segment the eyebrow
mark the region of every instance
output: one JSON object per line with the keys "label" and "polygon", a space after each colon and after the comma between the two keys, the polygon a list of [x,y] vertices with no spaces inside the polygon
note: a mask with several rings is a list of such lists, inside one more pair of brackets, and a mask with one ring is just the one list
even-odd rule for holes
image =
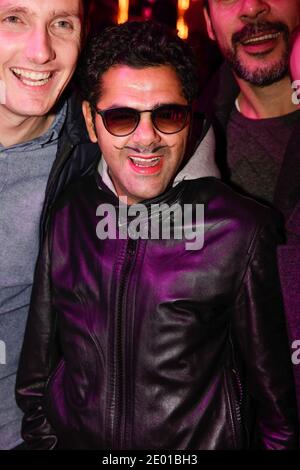
{"label": "eyebrow", "polygon": [[131,109],[138,112],[153,112],[161,107],[175,105],[190,107],[188,103],[184,104],[180,103],[172,102],[170,103],[164,103],[156,104],[152,107],[149,109],[145,108],[141,109],[138,107],[130,106],[122,104],[119,105],[116,103],[108,107],[104,108],[97,106],[93,106],[92,104],[92,108],[97,112],[97,111],[104,112],[111,110],[124,109]]}
{"label": "eyebrow", "polygon": [[[177,105],[187,106],[184,104],[173,101],[171,102],[159,102],[153,105],[151,109],[152,110],[154,110],[162,106],[167,106],[176,104]],[[134,107],[122,104],[114,103],[108,108],[106,109],[110,109],[127,108],[134,109],[139,111],[139,109]]]}
{"label": "eyebrow", "polygon": [[7,11],[7,13],[11,12],[20,13],[29,13],[29,11],[26,7],[22,7],[17,5],[9,4],[4,5],[0,6],[0,11],[2,12]]}
{"label": "eyebrow", "polygon": [[68,17],[69,16],[80,18],[82,16],[78,11],[74,10],[52,10],[51,15],[51,16],[55,17],[60,16]]}

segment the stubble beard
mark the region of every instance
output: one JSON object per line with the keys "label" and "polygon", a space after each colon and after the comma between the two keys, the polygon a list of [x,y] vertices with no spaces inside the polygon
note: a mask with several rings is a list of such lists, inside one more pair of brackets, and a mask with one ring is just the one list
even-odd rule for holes
{"label": "stubble beard", "polygon": [[[263,23],[259,25],[245,27],[244,30],[232,36],[232,48],[223,50],[223,55],[237,77],[244,80],[252,85],[259,87],[264,87],[269,86],[283,79],[289,75],[289,60],[290,38],[290,34],[286,25],[282,24],[275,24],[281,32],[284,44],[284,50],[282,53],[280,58],[272,63],[264,66],[259,66],[254,70],[249,69],[239,56],[238,49],[239,42],[247,33],[250,34],[249,30],[256,28],[258,30],[265,28],[268,23]],[[256,60],[263,60],[263,55],[259,55]]]}
{"label": "stubble beard", "polygon": [[244,80],[252,85],[259,87],[264,87],[269,86],[283,79],[289,75],[289,55],[286,49],[284,53],[280,60],[268,66],[263,67],[259,67],[255,70],[249,70],[246,65],[243,64],[242,60],[239,59],[237,51],[235,52],[228,50],[225,53],[225,58],[236,75],[239,78]]}

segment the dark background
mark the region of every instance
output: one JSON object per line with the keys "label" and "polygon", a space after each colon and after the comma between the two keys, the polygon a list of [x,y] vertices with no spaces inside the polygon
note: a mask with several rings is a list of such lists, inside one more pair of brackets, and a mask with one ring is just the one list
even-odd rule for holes
{"label": "dark background", "polygon": [[[221,60],[218,50],[214,42],[210,41],[207,34],[202,10],[203,0],[189,0],[189,7],[185,12],[183,16],[185,22],[188,28],[188,36],[185,40],[193,47],[198,61],[199,81],[201,86],[204,86],[209,78],[220,64]],[[151,19],[167,25],[177,31],[177,20],[180,14],[178,7],[178,0],[129,0],[128,21],[144,21]],[[119,7],[119,0],[92,0],[90,16],[90,24],[92,34],[108,26],[118,23]]]}

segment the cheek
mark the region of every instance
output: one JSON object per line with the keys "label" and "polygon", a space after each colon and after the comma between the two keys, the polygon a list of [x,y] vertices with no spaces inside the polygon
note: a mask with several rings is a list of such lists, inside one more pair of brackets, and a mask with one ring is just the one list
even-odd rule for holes
{"label": "cheek", "polygon": [[64,64],[64,68],[65,74],[69,76],[73,74],[75,71],[78,58],[78,56],[77,54],[72,57],[72,60],[69,61],[68,64]]}
{"label": "cheek", "polygon": [[179,139],[174,139],[174,141],[168,143],[169,147],[171,148],[172,156],[172,166],[176,166],[181,163],[182,159],[183,159],[187,141],[187,133],[186,133]]}
{"label": "cheek", "polygon": [[9,67],[12,61],[16,61],[20,57],[19,53],[22,52],[22,48],[23,42],[14,37],[12,40],[12,37],[6,34],[3,34],[0,30],[0,69],[6,66]]}
{"label": "cheek", "polygon": [[223,43],[228,43],[230,40],[232,34],[231,29],[234,29],[234,25],[231,23],[233,16],[234,18],[234,13],[232,13],[232,15],[220,18],[220,14],[217,14],[216,21],[213,21],[212,24],[213,31],[215,35],[218,42]]}
{"label": "cheek", "polygon": [[123,140],[115,140],[115,138],[109,134],[105,133],[105,131],[100,132],[102,133],[98,133],[98,144],[103,155],[109,167],[114,168],[119,168],[123,166],[126,162],[126,156],[124,155],[123,148],[125,144]]}
{"label": "cheek", "polygon": [[56,57],[59,61],[62,68],[66,73],[74,72],[77,64],[80,52],[80,43],[69,43],[67,42],[63,45],[57,44],[55,48],[56,52]]}
{"label": "cheek", "polygon": [[17,50],[19,45],[23,43],[24,45],[24,38],[21,40],[10,35],[0,30],[0,50],[1,62],[3,62],[3,58],[4,58],[9,54]]}

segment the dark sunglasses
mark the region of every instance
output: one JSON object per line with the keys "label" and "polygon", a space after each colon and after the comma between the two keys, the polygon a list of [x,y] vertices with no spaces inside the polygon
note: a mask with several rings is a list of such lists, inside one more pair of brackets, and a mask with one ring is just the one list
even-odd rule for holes
{"label": "dark sunglasses", "polygon": [[113,108],[105,110],[99,110],[98,108],[94,108],[97,114],[98,114],[102,117],[105,128],[111,134],[118,137],[124,137],[129,135],[135,131],[139,124],[141,113],[150,112],[153,125],[159,132],[166,134],[172,134],[180,132],[187,124],[191,109],[189,105],[170,104],[166,104],[150,110],[145,110],[141,111],[128,107]]}

